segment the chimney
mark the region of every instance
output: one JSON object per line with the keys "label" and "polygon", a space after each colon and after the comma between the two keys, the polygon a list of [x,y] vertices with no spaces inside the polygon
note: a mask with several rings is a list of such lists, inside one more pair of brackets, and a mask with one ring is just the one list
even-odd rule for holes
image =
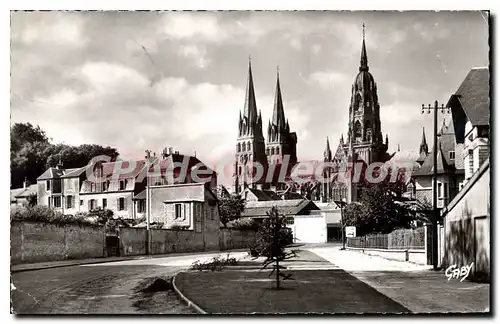
{"label": "chimney", "polygon": [[23,188],[26,189],[28,185],[28,181],[26,176],[25,179],[23,183]]}

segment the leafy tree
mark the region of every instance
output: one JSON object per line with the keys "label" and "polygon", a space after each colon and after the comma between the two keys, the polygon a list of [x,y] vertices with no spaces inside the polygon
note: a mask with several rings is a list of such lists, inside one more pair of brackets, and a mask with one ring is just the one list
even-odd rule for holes
{"label": "leafy tree", "polygon": [[27,198],[27,203],[29,207],[33,207],[37,205],[37,194],[35,193],[31,193]]}
{"label": "leafy tree", "polygon": [[[387,176],[381,182],[377,183],[369,182],[366,173],[362,173],[361,178],[362,179],[358,202],[349,204],[344,208],[344,215],[347,226],[356,226],[357,232],[361,235],[373,233],[388,233],[398,228],[410,228],[412,222],[415,218],[414,214],[404,202],[402,197],[405,190],[405,181],[403,172],[399,172],[396,177],[394,182],[390,181],[392,170],[389,170]],[[374,177],[377,177],[380,170],[374,170]]]}
{"label": "leafy tree", "polygon": [[287,268],[279,264],[283,261],[295,257],[297,252],[296,250],[286,251],[286,246],[292,243],[291,233],[290,229],[286,227],[286,217],[279,214],[277,207],[274,207],[269,211],[267,213],[269,217],[262,222],[257,234],[257,239],[256,246],[252,247],[250,253],[253,257],[264,256],[266,257],[262,270],[272,265],[273,269],[269,276],[271,277],[275,272],[276,276],[276,289],[280,289],[280,280],[291,280],[291,274],[284,274],[281,270]]}
{"label": "leafy tree", "polygon": [[118,156],[118,152],[115,148],[84,144],[79,146],[73,146],[62,144],[51,144],[44,131],[38,125],[36,127],[29,123],[16,123],[11,128],[11,187],[16,188],[21,187],[24,180],[26,179],[35,184],[37,178],[49,167],[55,167],[61,161],[63,164],[64,168],[76,168],[84,166],[94,157],[100,155],[104,155],[108,156],[113,160]]}
{"label": "leafy tree", "polygon": [[228,197],[221,197],[219,200],[219,206],[220,220],[224,227],[227,227],[227,223],[228,223],[241,217],[241,213],[242,213],[245,207],[245,200],[239,195],[231,195]]}

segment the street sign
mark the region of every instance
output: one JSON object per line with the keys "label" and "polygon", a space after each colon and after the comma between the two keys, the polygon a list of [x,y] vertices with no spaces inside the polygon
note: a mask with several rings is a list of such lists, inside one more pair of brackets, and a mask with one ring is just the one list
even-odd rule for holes
{"label": "street sign", "polygon": [[356,227],[354,226],[346,226],[345,230],[346,232],[346,237],[356,237]]}

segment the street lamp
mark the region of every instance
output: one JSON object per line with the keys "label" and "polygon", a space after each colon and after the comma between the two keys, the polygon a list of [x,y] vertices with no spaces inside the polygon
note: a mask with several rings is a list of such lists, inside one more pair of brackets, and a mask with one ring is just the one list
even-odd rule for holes
{"label": "street lamp", "polygon": [[345,234],[344,225],[343,208],[347,205],[346,200],[345,198],[342,198],[342,200],[336,200],[334,201],[336,204],[341,210],[341,227],[342,237],[342,241],[343,247],[342,245],[342,250],[345,250]]}
{"label": "street lamp", "polygon": [[432,108],[430,104],[426,107],[423,103],[421,113],[424,114],[426,110],[429,115],[432,111],[434,112],[433,117],[434,128],[433,139],[434,144],[433,153],[433,179],[432,183],[433,191],[433,208],[431,220],[432,220],[432,259],[433,269],[436,270],[438,269],[438,231],[437,222],[438,218],[437,197],[437,135],[437,128],[438,110],[441,110],[441,113],[450,113],[450,109],[442,104],[440,108],[436,99]]}

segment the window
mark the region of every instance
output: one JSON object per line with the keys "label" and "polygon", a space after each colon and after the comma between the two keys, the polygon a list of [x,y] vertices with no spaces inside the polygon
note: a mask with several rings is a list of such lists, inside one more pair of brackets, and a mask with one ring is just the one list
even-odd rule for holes
{"label": "window", "polygon": [[80,200],[80,206],[83,206],[84,202],[84,200]]}
{"label": "window", "polygon": [[138,203],[138,208],[137,212],[140,213],[144,213],[146,210],[146,200],[139,200]]}
{"label": "window", "polygon": [[241,150],[241,145],[239,142],[237,145],[237,152],[240,152]]}
{"label": "window", "polygon": [[278,147],[276,147],[276,154],[278,154],[279,156],[280,152],[280,148]]}
{"label": "window", "polygon": [[438,183],[438,197],[442,197],[442,183]]}
{"label": "window", "polygon": [[107,207],[107,200],[108,199],[104,198],[102,200],[102,205],[103,209],[106,209]]}
{"label": "window", "polygon": [[119,185],[119,190],[126,190],[126,188],[127,180],[120,180]]}
{"label": "window", "polygon": [[454,160],[455,158],[455,151],[451,151],[450,150],[449,155],[450,160]]}
{"label": "window", "polygon": [[48,191],[52,190],[50,188],[50,180],[47,180],[46,183],[46,190]]}
{"label": "window", "polygon": [[175,204],[175,219],[178,220],[182,219],[182,204]]}
{"label": "window", "polygon": [[53,197],[54,201],[54,207],[56,207],[60,208],[61,206],[61,197],[59,196],[55,196],[57,197]]}
{"label": "window", "polygon": [[95,183],[91,183],[91,192],[95,192],[96,190],[96,184]]}
{"label": "window", "polygon": [[126,205],[126,201],[125,198],[122,197],[118,199],[118,210],[120,211],[125,210],[127,209]]}
{"label": "window", "polygon": [[448,198],[448,183],[444,183],[444,198]]}
{"label": "window", "polygon": [[71,196],[67,196],[66,199],[66,208],[71,209],[69,208],[73,208],[73,198],[75,197]]}
{"label": "window", "polygon": [[103,183],[103,191],[107,191],[108,189],[108,183],[109,182],[105,181]]}
{"label": "window", "polygon": [[215,218],[215,210],[214,208],[210,208],[210,212],[211,220],[214,220]]}
{"label": "window", "polygon": [[474,172],[474,163],[473,150],[468,150],[469,167],[469,173],[471,176]]}

